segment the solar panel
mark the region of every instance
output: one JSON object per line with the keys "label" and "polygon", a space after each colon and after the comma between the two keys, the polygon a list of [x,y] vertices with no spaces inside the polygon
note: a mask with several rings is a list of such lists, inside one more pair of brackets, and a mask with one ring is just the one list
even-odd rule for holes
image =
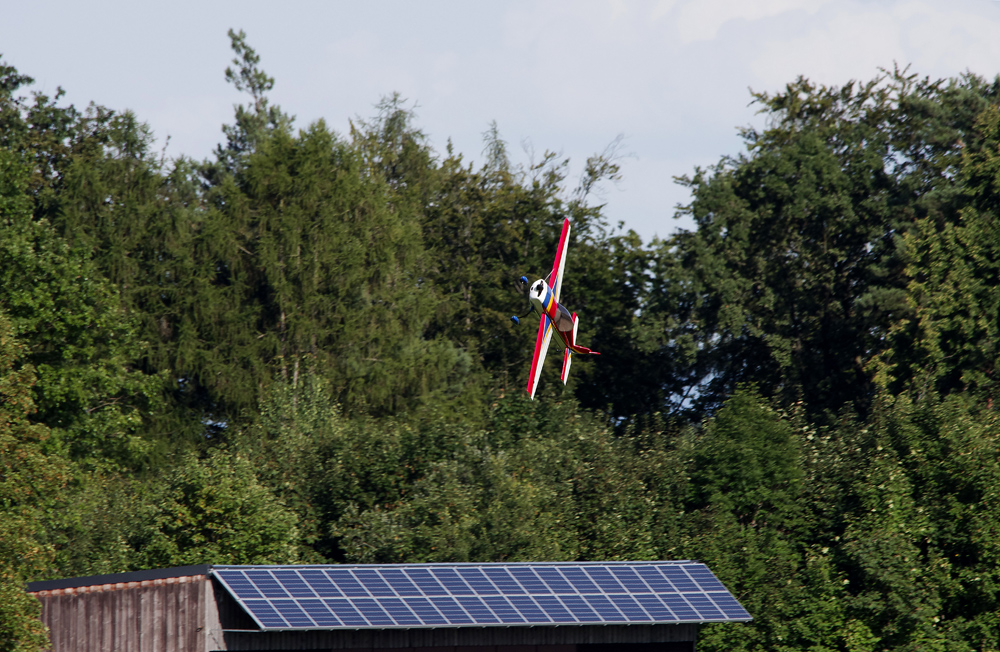
{"label": "solar panel", "polygon": [[557,568],[551,567],[542,567],[537,569],[537,574],[544,582],[552,592],[559,593],[573,593],[574,590],[561,574]]}
{"label": "solar panel", "polygon": [[359,597],[368,596],[368,594],[357,580],[353,576],[349,570],[335,569],[326,571],[328,576],[338,588],[342,591],[344,595],[351,597]]}
{"label": "solar panel", "polygon": [[470,595],[475,593],[460,577],[454,568],[433,568],[431,572],[446,590],[453,595]]}
{"label": "solar panel", "polygon": [[655,595],[645,594],[647,595],[638,595],[634,597],[655,622],[675,622],[678,620],[676,615]]}
{"label": "solar panel", "polygon": [[[339,619],[348,627],[369,627],[371,626],[354,607],[349,600],[343,599],[333,599],[323,601]],[[251,616],[256,615],[251,610]]]}
{"label": "solar panel", "polygon": [[582,623],[588,623],[601,622],[602,618],[586,603],[582,597],[566,595],[562,597],[562,601],[577,620]]}
{"label": "solar panel", "polygon": [[512,606],[508,600],[502,597],[488,596],[483,600],[503,624],[524,624],[526,621],[519,611]]}
{"label": "solar panel", "polygon": [[300,575],[305,581],[310,589],[319,597],[343,597],[343,594],[322,570],[306,569],[298,571]]}
{"label": "solar panel", "polygon": [[690,594],[686,596],[689,603],[702,615],[714,620],[725,618],[722,613],[718,610],[709,598],[703,594]]}
{"label": "solar panel", "polygon": [[633,597],[625,595],[613,595],[609,598],[618,608],[628,621],[648,621],[652,619],[636,601]]}
{"label": "solar panel", "polygon": [[698,614],[684,598],[679,594],[667,594],[660,596],[662,600],[680,621],[690,621],[698,618]]}
{"label": "solar panel", "polygon": [[397,624],[386,612],[376,600],[364,598],[360,598],[353,601],[354,606],[361,612],[362,616],[368,620],[373,626],[380,627],[392,626]]}
{"label": "solar panel", "polygon": [[500,622],[492,612],[479,597],[472,596],[458,597],[457,600],[464,609],[477,624],[495,624]]}
{"label": "solar panel", "polygon": [[256,587],[265,598],[279,598],[288,597],[288,595],[282,587],[268,571],[262,571],[248,570],[246,574],[249,580],[253,582]]}
{"label": "solar panel", "polygon": [[606,593],[625,593],[626,591],[622,586],[612,575],[609,569],[605,567],[591,567],[584,569],[593,581]]}
{"label": "solar panel", "polygon": [[[282,571],[278,570],[274,572],[275,578],[282,584],[293,598],[313,598],[317,596],[317,591],[305,580],[294,571]],[[321,580],[320,585],[317,590],[337,596],[340,595],[334,586],[324,577],[325,581]],[[329,592],[332,587],[333,591]]]}
{"label": "solar panel", "polygon": [[589,578],[580,567],[568,567],[561,569],[562,573],[571,584],[581,593],[595,593],[602,592],[598,588]]}
{"label": "solar panel", "polygon": [[625,588],[627,593],[647,593],[651,591],[647,584],[642,580],[632,568],[624,567],[612,567],[609,570]]}
{"label": "solar panel", "polygon": [[549,617],[554,622],[571,623],[575,623],[576,619],[573,616],[559,600],[556,596],[537,596],[535,601]]}
{"label": "solar panel", "polygon": [[432,604],[442,613],[449,623],[454,624],[473,624],[474,622],[456,601],[453,597],[436,597],[431,599]]}
{"label": "solar panel", "polygon": [[424,598],[409,598],[404,601],[417,617],[426,625],[440,625],[447,624],[447,621],[433,605],[430,601]]}
{"label": "solar panel", "polygon": [[391,586],[396,593],[401,596],[419,596],[423,594],[417,587],[399,568],[384,568],[380,570],[381,574]]}
{"label": "solar panel", "polygon": [[374,569],[355,569],[354,574],[366,589],[374,596],[393,596],[396,594]]}
{"label": "solar panel", "polygon": [[231,571],[217,571],[216,575],[224,584],[238,601],[263,597],[245,575],[243,571],[237,570]]}
{"label": "solar panel", "polygon": [[548,625],[744,622],[752,618],[703,563],[692,562],[555,563],[514,564],[440,564],[288,566],[212,566],[212,574],[263,630],[529,626]]}
{"label": "solar panel", "polygon": [[750,616],[728,591],[713,592],[706,593],[724,613],[731,619],[749,619]]}
{"label": "solar panel", "polygon": [[299,601],[303,609],[308,615],[319,627],[328,628],[338,627],[342,624],[324,603],[318,599],[306,599]]}
{"label": "solar panel", "polygon": [[274,600],[272,603],[277,611],[291,626],[296,628],[311,627],[313,623],[301,606],[294,600],[286,600]]}
{"label": "solar panel", "polygon": [[546,624],[552,622],[539,607],[531,597],[525,596],[512,596],[509,600],[511,605],[524,617],[526,622],[532,624]]}
{"label": "solar panel", "polygon": [[627,619],[620,614],[618,610],[611,602],[607,596],[601,595],[587,595],[583,597],[590,605],[601,617],[604,622],[623,622]]}
{"label": "solar panel", "polygon": [[682,592],[697,591],[699,588],[690,578],[682,566],[665,566],[658,568],[674,586],[677,590]]}
{"label": "solar panel", "polygon": [[516,567],[507,569],[519,585],[530,594],[547,594],[551,592],[545,584],[531,568],[519,568]]}
{"label": "solar panel", "polygon": [[525,592],[521,585],[516,581],[506,569],[502,568],[488,568],[484,570],[486,574],[503,594],[523,594]]}
{"label": "solar panel", "polygon": [[395,598],[386,598],[381,601],[382,605],[390,615],[395,622],[400,625],[424,625],[421,621],[406,605],[401,599]]}
{"label": "solar panel", "polygon": [[489,581],[480,568],[459,568],[458,572],[473,590],[478,595],[487,595],[499,593],[498,589]]}
{"label": "solar panel", "polygon": [[287,627],[286,622],[272,605],[264,600],[248,600],[244,604],[254,618],[261,624],[262,628],[280,628]]}
{"label": "solar panel", "polygon": [[414,582],[425,595],[444,595],[448,593],[441,584],[433,577],[428,569],[424,568],[409,568],[403,570]]}

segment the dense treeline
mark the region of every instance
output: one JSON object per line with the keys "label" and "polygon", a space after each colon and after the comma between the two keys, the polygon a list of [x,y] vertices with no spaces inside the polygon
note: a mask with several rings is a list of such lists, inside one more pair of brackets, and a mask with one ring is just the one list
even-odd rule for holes
{"label": "dense treeline", "polygon": [[[746,152],[681,180],[692,190],[693,229],[650,244],[607,223],[592,190],[620,174],[613,156],[594,156],[576,187],[566,180],[567,163],[548,153],[527,167],[512,164],[495,124],[487,133],[482,167],[431,148],[403,99],[392,95],[341,135],[319,122],[301,129],[267,98],[273,84],[242,34],[230,33],[236,58],[225,77],[247,96],[211,160],[164,159],[139,117],[93,105],[82,111],[30,90],[31,79],[0,62],[0,651],[44,648],[37,604],[21,590],[29,580],[199,563],[703,559],[756,617],[752,624],[706,627],[698,644],[704,650],[1000,650],[1000,420],[994,407],[1000,314],[1000,84],[969,75],[935,82],[895,69],[868,83],[828,89],[799,78],[779,93],[756,95],[767,128],[744,130]],[[566,389],[551,364],[532,403],[522,393],[535,337],[506,318],[520,307],[511,279],[545,272],[565,217],[575,224],[564,300],[581,315],[583,341],[604,355],[577,365]]]}

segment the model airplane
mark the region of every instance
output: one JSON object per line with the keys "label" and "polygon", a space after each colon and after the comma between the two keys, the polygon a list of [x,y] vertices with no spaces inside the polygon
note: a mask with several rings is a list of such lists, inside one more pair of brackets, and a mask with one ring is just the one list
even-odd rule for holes
{"label": "model airplane", "polygon": [[[565,349],[561,378],[565,385],[567,381],[573,354],[600,354],[576,343],[579,323],[577,315],[558,303],[562,285],[570,228],[570,221],[565,219],[563,226],[552,271],[548,277],[548,282],[544,279],[539,279],[528,288],[528,278],[523,276],[519,279],[521,291],[526,291],[531,307],[530,312],[538,311],[541,318],[535,346],[533,359],[526,389],[531,399],[534,397],[544,360],[553,331],[557,332],[563,341]],[[519,323],[518,316],[512,316],[513,323]]]}

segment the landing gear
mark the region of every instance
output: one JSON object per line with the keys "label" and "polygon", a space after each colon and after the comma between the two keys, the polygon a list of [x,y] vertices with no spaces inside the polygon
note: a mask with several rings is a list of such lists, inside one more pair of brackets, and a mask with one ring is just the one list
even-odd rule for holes
{"label": "landing gear", "polygon": [[525,317],[534,312],[534,306],[530,306],[532,307],[524,314],[519,316],[515,315],[511,316],[511,321],[516,324],[519,325],[521,319]]}
{"label": "landing gear", "polygon": [[[519,293],[526,297],[529,289],[529,283],[527,277],[522,276],[515,281],[515,287]],[[515,325],[519,325],[521,319],[534,312],[534,306],[530,305],[529,311],[520,316],[516,315],[511,316],[511,320]]]}

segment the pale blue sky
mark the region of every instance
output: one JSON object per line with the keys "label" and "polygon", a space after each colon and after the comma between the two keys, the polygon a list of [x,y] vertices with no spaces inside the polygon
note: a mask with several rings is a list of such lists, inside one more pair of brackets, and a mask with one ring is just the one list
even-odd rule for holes
{"label": "pale blue sky", "polygon": [[175,0],[170,3],[35,1],[5,3],[0,21],[0,51],[6,61],[37,80],[36,88],[51,93],[61,85],[72,102],[82,105],[92,100],[112,108],[133,110],[162,138],[170,134],[169,154],[208,157],[240,96],[224,82],[223,72],[231,58],[226,29],[244,29],[276,84],[272,97],[303,126],[321,117],[341,133],[352,116],[369,116],[380,97],[395,91],[417,104],[418,122],[440,152],[449,138],[467,160],[481,160],[481,134],[495,119],[516,161],[527,162],[521,143],[529,142],[536,151],[555,150],[571,158],[574,177],[588,155],[600,151],[620,133],[625,136],[624,180],[604,193],[608,217],[636,230],[646,240],[675,230],[674,206],[688,197],[671,179],[741,150],[736,128],[756,121],[748,90],[777,90],[800,73],[823,84],[874,78],[879,68],[911,63],[913,72],[934,77],[953,76],[967,70],[993,78],[1000,70],[1000,4],[987,0],[684,0],[637,1],[555,0],[496,2],[443,1],[289,2]]}

